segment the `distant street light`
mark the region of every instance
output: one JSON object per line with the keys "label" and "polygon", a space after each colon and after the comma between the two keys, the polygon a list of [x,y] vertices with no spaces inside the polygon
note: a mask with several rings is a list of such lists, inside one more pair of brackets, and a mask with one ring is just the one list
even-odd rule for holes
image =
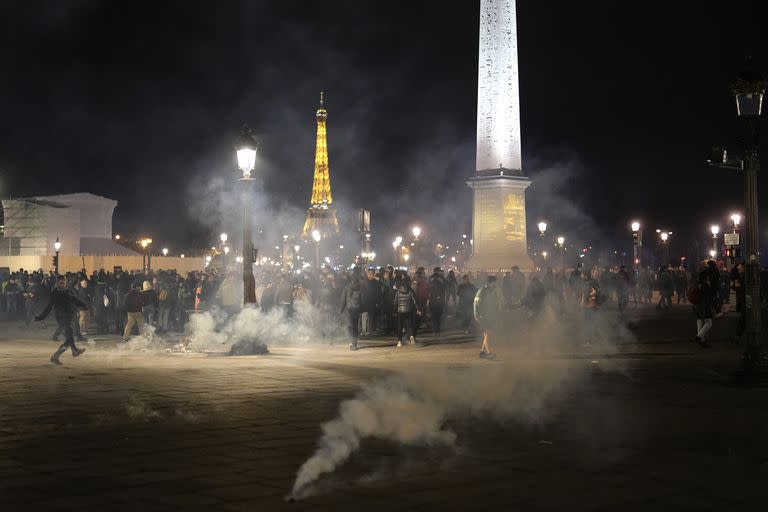
{"label": "distant street light", "polygon": [[115,240],[119,240],[121,239],[121,235],[120,234],[116,234],[115,236]]}
{"label": "distant street light", "polygon": [[633,259],[634,264],[637,268],[641,268],[642,242],[642,238],[641,225],[639,221],[634,221],[631,223],[631,227],[633,239],[633,252],[634,250]]}
{"label": "distant street light", "polygon": [[566,240],[564,236],[561,235],[557,237],[557,243],[559,247],[560,251],[561,258],[561,269],[564,269],[564,253],[565,249],[564,245]]}
{"label": "distant street light", "polygon": [[543,237],[545,235],[547,228],[547,223],[543,221],[542,221],[538,223],[538,227],[540,234]]}
{"label": "distant street light", "polygon": [[227,233],[224,232],[220,234],[220,239],[222,244],[226,244],[228,239],[228,237]]}
{"label": "distant street light", "polygon": [[256,304],[255,292],[255,280],[253,272],[252,222],[249,211],[250,196],[253,180],[251,173],[255,167],[255,162],[257,150],[257,145],[251,134],[250,130],[244,125],[237,143],[236,152],[238,166],[242,173],[240,180],[242,184],[243,214],[243,246],[242,250],[243,264],[243,305]]}
{"label": "distant street light", "polygon": [[163,248],[162,250],[163,256],[167,256],[169,251],[167,248]]}
{"label": "distant street light", "polygon": [[418,226],[414,226],[412,229],[412,233],[415,239],[418,239],[421,234],[421,228]]}
{"label": "distant street light", "polygon": [[319,273],[320,265],[320,243],[322,236],[319,230],[312,230],[312,237],[315,242],[315,268]]}
{"label": "distant street light", "polygon": [[54,261],[54,272],[57,277],[59,273],[59,252],[61,248],[62,245],[59,239],[59,237],[58,236],[56,240],[54,243],[55,254]]}

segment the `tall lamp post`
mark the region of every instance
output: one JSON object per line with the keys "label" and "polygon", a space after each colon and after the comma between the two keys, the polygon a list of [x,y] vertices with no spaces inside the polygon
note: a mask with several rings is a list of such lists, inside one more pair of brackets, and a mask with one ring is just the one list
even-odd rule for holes
{"label": "tall lamp post", "polygon": [[717,225],[712,225],[710,228],[710,232],[712,233],[713,239],[713,249],[714,253],[713,258],[717,256],[718,250],[718,236],[720,231],[720,227]]}
{"label": "tall lamp post", "polygon": [[399,257],[400,251],[399,249],[402,242],[402,236],[398,236],[393,240],[392,244],[395,258],[394,262],[396,266],[400,266],[400,259]]}
{"label": "tall lamp post", "polygon": [[641,268],[642,237],[641,225],[639,221],[633,221],[631,224],[632,235],[633,237],[633,248],[634,264],[637,269]]}
{"label": "tall lamp post", "polygon": [[237,143],[236,152],[238,166],[242,173],[242,177],[238,180],[242,183],[243,215],[243,299],[244,305],[256,304],[255,292],[255,279],[253,273],[252,225],[249,210],[250,194],[253,181],[251,174],[255,166],[257,146],[248,127],[244,126]]}
{"label": "tall lamp post", "polygon": [[548,225],[546,221],[540,221],[537,226],[539,231],[540,239],[540,251],[543,251],[545,244],[544,240]]}
{"label": "tall lamp post", "polygon": [[664,266],[669,265],[670,256],[669,245],[669,238],[672,232],[663,231],[659,232],[661,242],[664,252],[665,259]]}
{"label": "tall lamp post", "polygon": [[319,230],[312,230],[312,237],[315,243],[315,270],[318,274],[320,270],[320,242],[322,237]]}
{"label": "tall lamp post", "polygon": [[412,234],[414,238],[413,246],[414,252],[414,259],[413,264],[418,267],[420,254],[419,249],[419,244],[420,240],[419,240],[422,230],[418,225],[412,228]]}
{"label": "tall lamp post", "polygon": [[59,237],[57,237],[55,242],[54,243],[55,254],[54,261],[54,270],[55,276],[58,276],[59,272],[59,253],[62,245],[59,239]]}
{"label": "tall lamp post", "polygon": [[557,237],[557,243],[560,249],[561,261],[561,270],[565,269],[564,263],[565,239],[565,237],[561,235]]}
{"label": "tall lamp post", "polygon": [[220,238],[222,249],[222,268],[224,272],[226,272],[227,266],[227,258],[229,251],[229,247],[227,244],[228,238],[228,234],[224,232],[220,233]]}
{"label": "tall lamp post", "polygon": [[745,349],[739,369],[734,373],[734,379],[737,383],[746,384],[755,383],[768,375],[768,362],[761,341],[761,308],[760,285],[757,175],[759,170],[759,119],[761,115],[766,83],[760,73],[755,71],[748,63],[748,68],[741,72],[731,88],[736,103],[737,115],[741,122],[743,130],[744,154],[740,157],[729,159],[725,148],[714,148],[709,161],[710,165],[743,171],[744,177],[745,216],[746,230],[745,252],[746,256],[745,277]]}

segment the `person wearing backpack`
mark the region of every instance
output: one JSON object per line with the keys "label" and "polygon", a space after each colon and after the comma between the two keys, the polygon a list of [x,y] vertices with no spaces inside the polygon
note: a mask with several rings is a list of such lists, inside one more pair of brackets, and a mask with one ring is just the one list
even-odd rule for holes
{"label": "person wearing backpack", "polygon": [[357,350],[360,333],[359,329],[360,317],[363,306],[363,288],[361,284],[359,276],[353,275],[352,279],[342,294],[339,311],[340,315],[346,313],[351,329],[352,342],[349,344],[350,350]]}
{"label": "person wearing backpack", "polygon": [[491,352],[490,343],[494,336],[497,328],[500,305],[500,302],[496,288],[496,284],[497,278],[490,274],[487,278],[487,283],[477,293],[474,300],[474,317],[483,330],[483,339],[479,358],[494,359],[496,355]]}
{"label": "person wearing backpack", "polygon": [[412,289],[410,280],[407,276],[400,281],[393,295],[393,308],[396,314],[397,347],[402,347],[403,334],[407,325],[409,325],[411,333],[408,340],[408,344],[415,344],[415,338],[418,326],[416,319],[416,299]]}

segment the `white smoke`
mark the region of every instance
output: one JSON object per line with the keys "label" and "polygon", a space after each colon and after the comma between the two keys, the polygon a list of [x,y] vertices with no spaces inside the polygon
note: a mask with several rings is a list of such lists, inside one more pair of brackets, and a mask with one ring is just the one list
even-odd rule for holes
{"label": "white smoke", "polygon": [[586,371],[576,371],[583,366],[568,367],[561,363],[528,361],[524,364],[479,364],[463,369],[434,369],[396,375],[364,387],[356,397],[341,403],[338,417],[322,426],[322,434],[316,451],[299,469],[291,494],[292,498],[301,498],[311,493],[310,485],[324,474],[331,473],[360,447],[361,441],[367,438],[375,438],[408,445],[437,445],[454,446],[457,436],[448,425],[449,420],[468,416],[479,417],[488,416],[498,420],[513,419],[528,423],[540,422],[548,413],[547,405],[566,381],[586,375]]}

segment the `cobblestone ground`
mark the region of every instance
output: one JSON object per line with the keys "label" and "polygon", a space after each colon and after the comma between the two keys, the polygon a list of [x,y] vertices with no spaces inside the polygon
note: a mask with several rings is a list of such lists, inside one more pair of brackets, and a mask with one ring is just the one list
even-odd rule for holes
{"label": "cobblestone ground", "polygon": [[[451,332],[441,342],[397,349],[385,340],[372,340],[354,354],[342,345],[314,344],[306,347],[274,348],[268,356],[226,357],[208,354],[153,354],[120,352],[115,338],[97,338],[82,358],[61,357],[65,367],[54,367],[47,361],[56,344],[46,340],[51,330],[25,330],[4,322],[0,329],[0,510],[523,510],[741,510],[765,503],[768,468],[768,390],[729,388],[725,383],[741,348],[726,342],[727,321],[716,327],[714,348],[703,352],[690,341],[690,316],[681,310],[657,318],[653,310],[637,317],[637,340],[608,349],[574,345],[573,350],[534,355],[511,344],[499,345],[497,361],[478,361],[478,343]],[[553,414],[544,421],[526,422],[457,418],[452,425],[458,436],[456,448],[403,447],[379,440],[364,441],[359,452],[334,473],[319,480],[315,494],[293,504],[283,501],[301,464],[313,452],[320,434],[320,425],[336,415],[340,401],[353,396],[360,385],[393,372],[439,367],[470,368],[479,365],[522,366],[553,363],[588,369],[587,378],[562,391]]]}

